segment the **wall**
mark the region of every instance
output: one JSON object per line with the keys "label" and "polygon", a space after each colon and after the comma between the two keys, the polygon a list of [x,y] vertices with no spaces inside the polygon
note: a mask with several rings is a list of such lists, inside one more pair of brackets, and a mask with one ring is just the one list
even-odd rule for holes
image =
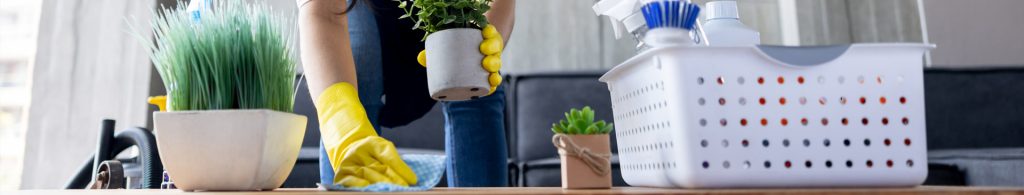
{"label": "wall", "polygon": [[[517,0],[515,29],[503,56],[503,72],[516,74],[534,72],[567,71],[595,71],[606,70],[628,59],[636,54],[635,46],[637,42],[631,37],[615,38],[607,19],[596,15],[591,8],[598,0],[572,0],[568,1],[536,0]],[[765,44],[783,45],[783,41],[778,0],[759,0],[755,1],[738,1],[742,21],[749,26],[760,31],[762,40]],[[695,0],[694,2],[702,5],[710,0]]]}
{"label": "wall", "polygon": [[800,45],[825,45],[878,42],[923,42],[919,13],[916,0],[849,0],[837,1],[797,0],[796,7],[800,41]]}
{"label": "wall", "polygon": [[931,52],[932,67],[949,68],[1024,67],[1024,26],[1020,20],[1024,20],[1024,1],[1016,0],[997,0],[975,1],[947,0],[928,0],[923,2],[928,39],[938,47]]}
{"label": "wall", "polygon": [[[739,0],[738,5],[741,22],[761,33],[762,45],[824,45],[872,42],[923,42],[917,0]],[[636,43],[630,36],[615,40],[606,18],[595,16],[591,7],[597,0],[578,1],[519,0],[517,5],[516,26],[503,58],[505,73],[606,70],[636,54],[634,47]],[[713,0],[693,0],[701,5]]]}
{"label": "wall", "polygon": [[616,41],[606,18],[599,17],[590,9],[595,1],[587,0],[554,1],[550,0],[517,0],[516,13],[516,23],[507,47],[502,56],[504,73],[514,73],[574,70],[598,70],[607,69],[627,59],[635,53],[634,47],[637,43],[627,36]]}
{"label": "wall", "polygon": [[[116,128],[123,129],[132,126],[142,126],[146,124],[146,101],[150,67],[146,48],[129,33],[128,24],[147,29],[154,0],[47,0],[43,2],[38,34],[38,50],[32,77],[31,101],[29,107],[24,166],[21,189],[61,188],[95,149],[100,121],[106,117],[118,120]],[[142,33],[142,40],[149,40],[149,33]]]}
{"label": "wall", "polygon": [[4,0],[0,5],[0,168],[0,191],[17,189],[20,185],[24,152],[27,111],[29,104],[31,67],[35,57],[36,37],[41,6],[41,2],[37,0]]}

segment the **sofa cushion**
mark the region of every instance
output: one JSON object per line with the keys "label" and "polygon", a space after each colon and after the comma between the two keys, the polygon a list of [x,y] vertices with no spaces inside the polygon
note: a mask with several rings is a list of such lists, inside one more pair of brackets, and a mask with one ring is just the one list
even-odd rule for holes
{"label": "sofa cushion", "polygon": [[1024,69],[1015,69],[981,70],[926,70],[924,78],[928,149],[992,148],[997,147],[1024,147],[1024,100]]}
{"label": "sofa cushion", "polygon": [[[557,151],[551,143],[551,125],[564,117],[564,113],[573,108],[581,108],[588,105],[595,110],[595,119],[613,123],[610,96],[606,85],[598,81],[601,73],[580,73],[578,74],[532,74],[513,77],[514,86],[510,111],[515,114],[511,117],[513,131],[511,139],[514,144],[512,153],[521,161],[529,161],[553,157],[557,157]],[[612,152],[617,151],[613,132],[611,136]]]}
{"label": "sofa cushion", "polygon": [[[547,158],[525,162],[523,165],[522,186],[527,187],[554,187],[561,186],[561,169],[560,160],[557,156],[552,158]],[[617,156],[613,156],[611,160],[612,162],[612,178],[613,186],[628,186],[622,178],[620,170]]]}
{"label": "sofa cushion", "polygon": [[1024,148],[994,148],[990,149],[965,149],[933,150],[928,152],[929,160],[929,164],[941,164],[954,166],[959,168],[966,175],[965,179],[966,185],[977,186],[1011,186],[1024,187]]}
{"label": "sofa cushion", "polygon": [[929,163],[928,168],[928,174],[926,179],[923,185],[930,185],[953,186],[966,186],[965,175],[958,167],[950,165],[945,164]]}

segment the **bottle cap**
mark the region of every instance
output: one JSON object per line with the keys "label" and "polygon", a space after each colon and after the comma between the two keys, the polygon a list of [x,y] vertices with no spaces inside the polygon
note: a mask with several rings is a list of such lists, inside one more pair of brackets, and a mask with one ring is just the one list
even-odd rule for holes
{"label": "bottle cap", "polygon": [[724,0],[715,1],[709,2],[706,5],[709,11],[708,11],[706,16],[708,20],[715,19],[737,19],[739,18],[738,14],[738,10],[737,6],[736,1],[728,0],[729,1]]}

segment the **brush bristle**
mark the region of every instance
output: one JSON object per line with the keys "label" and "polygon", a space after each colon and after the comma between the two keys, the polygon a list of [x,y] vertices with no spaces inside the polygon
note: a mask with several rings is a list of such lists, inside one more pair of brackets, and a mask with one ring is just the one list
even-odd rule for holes
{"label": "brush bristle", "polygon": [[644,16],[649,29],[660,28],[681,28],[689,30],[693,29],[700,11],[700,7],[697,5],[687,1],[675,0],[656,0],[647,3],[640,8]]}

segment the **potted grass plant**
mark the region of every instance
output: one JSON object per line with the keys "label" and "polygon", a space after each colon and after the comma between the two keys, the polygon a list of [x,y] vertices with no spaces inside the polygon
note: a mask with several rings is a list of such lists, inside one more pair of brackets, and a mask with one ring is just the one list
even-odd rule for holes
{"label": "potted grass plant", "polygon": [[192,12],[184,6],[162,10],[152,23],[152,30],[156,39],[151,46],[151,59],[167,90],[166,111],[153,113],[156,139],[162,161],[176,187],[187,191],[200,190],[268,190],[280,187],[293,167],[301,147],[307,121],[306,117],[292,113],[295,94],[296,62],[291,48],[294,19],[286,15],[272,12],[266,4],[250,4],[245,1],[215,1],[210,8]]}
{"label": "potted grass plant", "polygon": [[612,124],[602,120],[595,122],[593,110],[588,106],[581,109],[572,109],[565,114],[565,118],[552,125],[552,130],[555,134],[552,139],[553,144],[557,147],[561,162],[562,187],[569,189],[578,189],[611,188],[610,142],[608,134],[612,131]]}
{"label": "potted grass plant", "polygon": [[454,101],[474,99],[488,95],[493,92],[501,81],[501,77],[498,71],[500,67],[500,53],[502,46],[502,39],[493,26],[489,26],[487,19],[484,15],[490,8],[491,0],[399,0],[399,7],[407,12],[399,18],[412,18],[415,22],[414,29],[419,29],[425,31],[425,50],[417,57],[421,64],[426,66],[429,93],[434,100],[447,101]]}

